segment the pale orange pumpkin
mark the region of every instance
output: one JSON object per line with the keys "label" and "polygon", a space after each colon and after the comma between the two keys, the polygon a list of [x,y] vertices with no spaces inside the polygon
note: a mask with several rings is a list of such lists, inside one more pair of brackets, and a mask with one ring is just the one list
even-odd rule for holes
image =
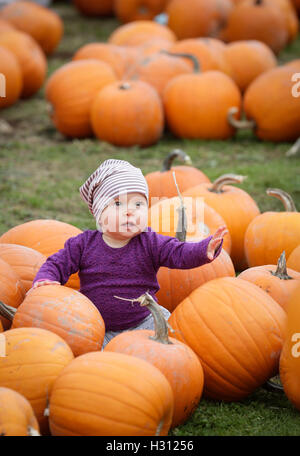
{"label": "pale orange pumpkin", "polygon": [[191,347],[199,357],[204,371],[204,395],[217,400],[232,401],[240,400],[248,396],[255,390],[278,372],[279,360],[285,333],[286,313],[276,301],[255,285],[239,278],[225,277],[209,281],[195,290],[184,300],[178,305],[169,318],[169,324],[173,329],[172,336],[185,343]]}
{"label": "pale orange pumpkin", "polygon": [[163,374],[156,367],[141,359],[120,353],[104,352],[92,352],[75,358],[64,370],[54,383],[50,398],[49,415],[51,434],[57,436],[136,436],[144,435],[153,436],[164,436],[168,434],[172,419],[174,404],[173,392],[169,383]]}
{"label": "pale orange pumpkin", "polygon": [[290,254],[287,260],[287,266],[290,268],[295,270],[296,271],[300,272],[300,243]]}
{"label": "pale orange pumpkin", "polygon": [[251,267],[274,263],[275,265],[283,250],[288,258],[291,253],[300,243],[300,215],[295,206],[291,196],[287,193],[280,189],[268,189],[266,194],[278,198],[284,206],[285,211],[267,211],[254,218],[249,224],[245,234],[245,252],[248,264]]}
{"label": "pale orange pumpkin", "polygon": [[[19,276],[7,262],[0,258],[0,301],[12,307],[17,308],[23,301],[25,297],[25,291],[22,283]],[[3,317],[0,317],[4,329],[8,329],[12,323],[9,320]]]}
{"label": "pale orange pumpkin", "polygon": [[177,38],[175,34],[167,27],[150,20],[141,20],[139,21],[134,21],[119,27],[108,37],[108,42],[116,45],[129,46],[133,46],[140,45],[154,38],[160,38],[171,42],[175,42]]}
{"label": "pale orange pumpkin", "polygon": [[50,331],[38,328],[18,328],[5,331],[6,349],[6,357],[0,357],[0,382],[1,386],[11,388],[24,396],[30,402],[40,427],[41,433],[46,435],[49,431],[48,426],[48,417],[44,415],[44,411],[51,393],[53,382],[67,364],[72,361],[74,357],[70,348],[62,338]]}
{"label": "pale orange pumpkin", "polygon": [[64,286],[54,285],[47,285],[32,290],[27,295],[17,310],[8,306],[4,306],[0,301],[0,314],[12,320],[11,329],[23,327],[36,327],[52,331],[66,341],[75,357],[91,351],[96,351],[101,349],[104,338],[105,330],[105,325],[100,313],[93,303],[84,295],[77,291]]}
{"label": "pale orange pumpkin", "polygon": [[22,92],[23,84],[23,78],[21,68],[17,58],[10,50],[0,45],[0,109],[6,108],[12,105],[19,99]]}
{"label": "pale orange pumpkin", "polygon": [[52,110],[50,115],[53,122],[57,129],[64,135],[68,137],[79,138],[87,137],[92,135],[92,129],[90,121],[90,111],[93,100],[101,89],[107,85],[117,80],[117,78],[112,68],[106,62],[94,59],[87,59],[66,63],[50,75],[45,88],[47,101],[50,103]]}
{"label": "pale orange pumpkin", "polygon": [[153,317],[155,325],[155,331],[149,330],[140,330],[126,331],[111,339],[105,347],[103,352],[115,352],[130,355],[144,360],[156,367],[165,375],[171,386],[174,396],[174,413],[171,427],[175,427],[185,422],[193,412],[201,399],[204,381],[203,370],[200,362],[197,356],[187,345],[180,342],[172,337],[168,337],[168,327],[165,319],[157,303],[148,293],[139,298],[140,305],[148,307]]}
{"label": "pale orange pumpkin", "polygon": [[16,391],[5,387],[0,387],[0,436],[39,436],[39,425],[35,416],[31,405],[25,397]]}
{"label": "pale orange pumpkin", "polygon": [[246,269],[239,275],[239,279],[248,280],[261,288],[267,293],[286,311],[289,300],[293,292],[300,284],[300,273],[286,266],[285,252],[284,251],[278,260],[277,265],[268,265],[258,266]]}

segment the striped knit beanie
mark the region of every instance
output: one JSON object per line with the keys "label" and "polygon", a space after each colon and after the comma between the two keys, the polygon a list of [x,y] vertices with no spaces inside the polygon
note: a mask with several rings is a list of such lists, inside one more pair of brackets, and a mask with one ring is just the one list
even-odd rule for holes
{"label": "striped knit beanie", "polygon": [[90,211],[98,222],[103,209],[109,204],[109,202],[119,195],[134,192],[142,193],[146,198],[148,203],[148,187],[147,182],[142,173],[141,169],[135,167],[128,162],[122,160],[108,159],[101,164],[97,169],[86,181],[79,189],[82,198],[88,205]]}

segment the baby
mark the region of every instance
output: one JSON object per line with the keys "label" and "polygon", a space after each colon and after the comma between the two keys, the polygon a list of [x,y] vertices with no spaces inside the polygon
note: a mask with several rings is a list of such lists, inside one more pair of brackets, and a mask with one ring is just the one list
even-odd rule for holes
{"label": "baby", "polygon": [[[225,226],[219,228],[215,234],[199,242],[181,242],[175,238],[157,233],[147,226],[148,218],[148,186],[141,170],[122,160],[109,159],[102,163],[80,188],[80,193],[96,220],[98,230],[87,230],[80,234],[67,240],[63,248],[48,258],[40,269],[33,282],[33,288],[55,283],[64,285],[73,273],[79,272],[80,284],[80,292],[89,298],[99,310],[105,322],[106,331],[103,347],[116,335],[124,330],[143,329],[154,329],[154,321],[149,309],[138,304],[117,298],[135,299],[148,291],[154,299],[159,287],[156,276],[158,269],[162,266],[179,269],[188,269],[197,267],[212,261],[220,254],[224,235],[228,232]],[[170,315],[168,310],[160,306],[166,320]]]}

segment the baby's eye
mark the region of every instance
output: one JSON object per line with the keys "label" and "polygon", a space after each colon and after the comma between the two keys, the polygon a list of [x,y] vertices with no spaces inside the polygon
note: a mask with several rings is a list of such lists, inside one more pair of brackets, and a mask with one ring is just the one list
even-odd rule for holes
{"label": "baby's eye", "polygon": [[136,206],[139,207],[143,205],[145,203],[141,201],[140,202],[136,202]]}
{"label": "baby's eye", "polygon": [[119,201],[115,201],[115,206],[120,206],[121,204],[121,202]]}

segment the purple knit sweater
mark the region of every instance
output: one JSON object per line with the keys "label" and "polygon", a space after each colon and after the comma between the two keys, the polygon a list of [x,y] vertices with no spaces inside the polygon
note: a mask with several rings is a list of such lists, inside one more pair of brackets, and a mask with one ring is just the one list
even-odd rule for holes
{"label": "purple knit sweater", "polygon": [[[211,236],[199,242],[181,242],[175,238],[158,234],[148,226],[148,230],[132,238],[128,244],[120,248],[114,248],[107,245],[102,238],[101,231],[88,230],[67,240],[63,249],[49,257],[40,269],[33,282],[43,279],[59,281],[62,285],[66,283],[70,275],[79,271],[80,285],[80,292],[89,298],[99,310],[105,322],[106,331],[110,330],[115,331],[124,330],[137,325],[149,314],[149,310],[138,303],[133,303],[117,299],[113,295],[132,299],[137,298],[147,291],[155,298],[155,294],[159,289],[156,273],[161,266],[176,269],[191,269],[211,262],[207,256],[207,247]],[[214,259],[221,253],[222,243],[215,253]]]}

